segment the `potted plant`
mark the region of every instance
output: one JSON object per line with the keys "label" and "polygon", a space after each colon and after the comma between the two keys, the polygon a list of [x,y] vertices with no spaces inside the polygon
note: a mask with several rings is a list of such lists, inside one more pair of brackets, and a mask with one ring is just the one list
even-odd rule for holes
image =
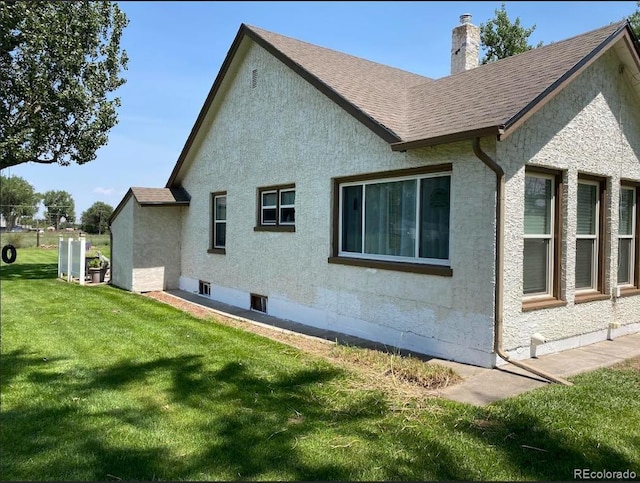
{"label": "potted plant", "polygon": [[99,283],[104,281],[104,274],[107,270],[103,270],[102,263],[99,257],[95,257],[88,260],[88,270],[92,283]]}

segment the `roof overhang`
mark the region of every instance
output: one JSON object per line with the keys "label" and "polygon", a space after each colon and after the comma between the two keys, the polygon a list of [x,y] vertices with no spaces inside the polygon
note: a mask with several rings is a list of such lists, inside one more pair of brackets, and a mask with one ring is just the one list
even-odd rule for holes
{"label": "roof overhang", "polygon": [[403,151],[425,147],[462,141],[472,139],[479,137],[496,136],[500,136],[503,132],[503,126],[491,126],[478,129],[465,131],[429,138],[405,141],[390,144],[392,151]]}

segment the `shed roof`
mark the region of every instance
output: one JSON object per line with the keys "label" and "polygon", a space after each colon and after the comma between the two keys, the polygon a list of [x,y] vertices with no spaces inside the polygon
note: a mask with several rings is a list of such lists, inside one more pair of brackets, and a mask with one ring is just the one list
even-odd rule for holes
{"label": "shed roof", "polygon": [[182,188],[154,188],[132,187],[131,190],[138,203],[142,205],[174,205],[189,204],[190,198],[187,192]]}
{"label": "shed roof", "polygon": [[133,196],[138,203],[143,206],[177,206],[190,204],[190,196],[182,187],[157,188],[131,187],[114,210],[108,221],[109,226],[124,207],[128,199]]}

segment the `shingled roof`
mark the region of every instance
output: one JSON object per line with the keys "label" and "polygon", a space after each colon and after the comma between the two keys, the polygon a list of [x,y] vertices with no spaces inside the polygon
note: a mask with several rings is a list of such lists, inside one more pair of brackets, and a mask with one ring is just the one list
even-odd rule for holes
{"label": "shingled roof", "polygon": [[125,205],[128,200],[132,195],[141,206],[177,206],[190,204],[190,195],[182,188],[173,187],[171,188],[153,188],[131,187],[114,210],[108,221],[109,226]]}
{"label": "shingled roof", "polygon": [[255,27],[242,24],[166,186],[173,186],[184,160],[243,38],[250,38],[292,69],[391,145],[396,151],[480,136],[495,135],[499,140],[557,93],[571,79],[623,37],[632,53],[632,74],[639,82],[634,86],[640,92],[640,57],[635,36],[626,21],[603,27],[599,29],[463,72],[436,80],[314,45]]}
{"label": "shingled roof", "polygon": [[423,140],[437,141],[461,133],[477,131],[492,134],[502,134],[531,109],[559,88],[568,79],[592,60],[626,30],[626,22],[611,25],[562,41],[538,48],[447,77],[440,79],[433,83],[410,88],[407,109],[407,124],[402,143],[404,147]]}
{"label": "shingled roof", "polygon": [[132,193],[140,205],[172,205],[189,204],[190,198],[186,191],[181,188],[152,188],[132,187],[131,189]]}

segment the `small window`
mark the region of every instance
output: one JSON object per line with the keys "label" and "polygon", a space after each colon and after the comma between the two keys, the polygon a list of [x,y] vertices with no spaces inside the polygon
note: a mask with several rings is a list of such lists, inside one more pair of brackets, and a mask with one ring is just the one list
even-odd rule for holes
{"label": "small window", "polygon": [[525,188],[524,249],[523,272],[523,289],[524,295],[551,295],[552,291],[553,277],[554,225],[554,180],[551,176],[533,175],[527,175],[525,181]]}
{"label": "small window", "polygon": [[599,180],[591,177],[581,176],[578,182],[577,199],[576,252],[575,281],[576,292],[604,292],[604,284],[602,251],[605,219],[604,212],[605,180]]}
{"label": "small window", "polygon": [[259,188],[258,193],[258,199],[259,205],[256,231],[295,231],[295,185],[284,185],[271,187]]}
{"label": "small window", "polygon": [[212,212],[211,223],[210,247],[209,252],[212,253],[225,253],[226,245],[226,234],[227,214],[226,210],[227,202],[226,192],[211,193],[211,208]]}
{"label": "small window", "polygon": [[279,221],[281,225],[295,225],[295,189],[288,189],[286,190],[280,190]]}
{"label": "small window", "polygon": [[261,225],[277,225],[277,216],[278,206],[277,201],[278,195],[277,191],[263,191],[261,197],[262,202],[261,209],[262,214],[261,221]]}
{"label": "small window", "polygon": [[619,211],[618,244],[618,260],[617,281],[619,286],[630,288],[637,287],[639,279],[638,272],[638,229],[638,188],[630,186],[622,186],[620,190]]}
{"label": "small window", "polygon": [[259,312],[266,313],[267,311],[267,297],[262,295],[254,294],[250,294],[250,303],[251,309]]}
{"label": "small window", "polygon": [[542,168],[527,168],[525,176],[524,192],[523,273],[522,271],[524,301],[523,308],[528,309],[538,306],[543,307],[536,302],[554,301],[560,302],[562,226],[561,220],[562,206],[562,173]]}
{"label": "small window", "polygon": [[199,280],[199,287],[198,294],[206,296],[210,296],[210,283],[205,281]]}

